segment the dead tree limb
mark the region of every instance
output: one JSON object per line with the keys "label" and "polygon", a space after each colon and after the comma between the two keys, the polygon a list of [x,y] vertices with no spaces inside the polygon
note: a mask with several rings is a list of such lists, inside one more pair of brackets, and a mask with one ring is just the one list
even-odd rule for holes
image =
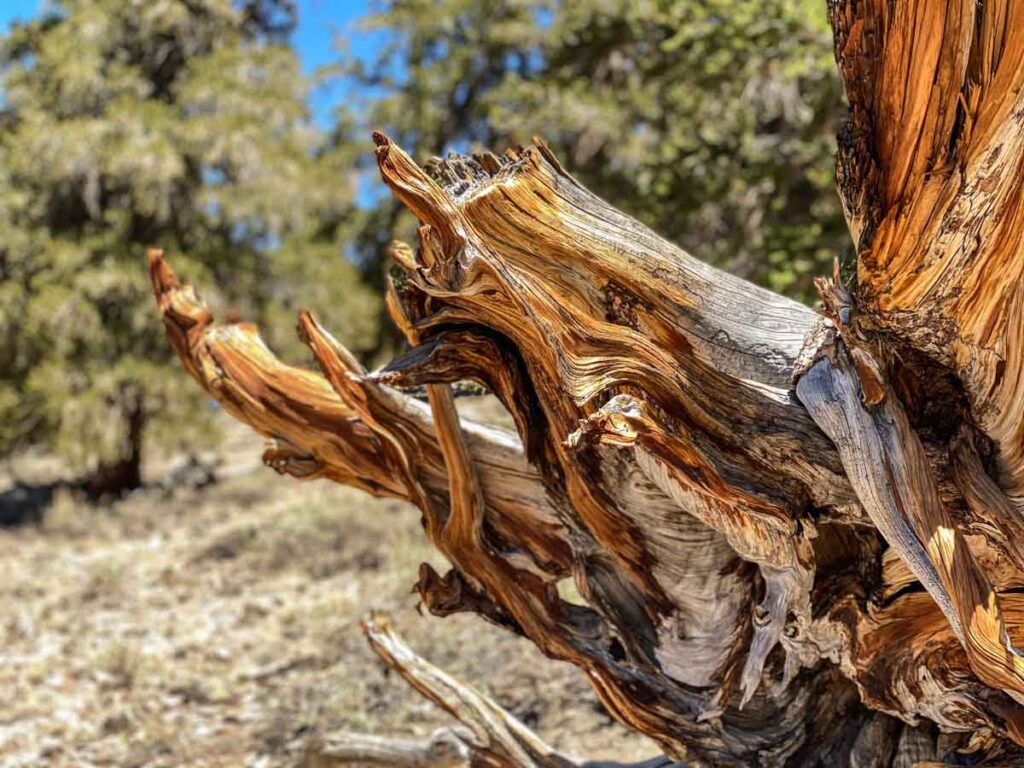
{"label": "dead tree limb", "polygon": [[388,617],[374,612],[363,620],[362,627],[372,649],[389,668],[397,672],[412,687],[456,719],[458,726],[438,729],[427,739],[416,740],[346,732],[333,735],[311,751],[310,756],[314,763],[322,766],[360,764],[371,764],[404,768],[446,768],[465,765],[495,768],[575,768],[577,762],[559,753],[496,702],[453,678],[416,654],[394,631]]}
{"label": "dead tree limb", "polygon": [[490,698],[456,680],[413,652],[393,630],[387,617],[380,614],[371,614],[361,624],[371,647],[387,666],[400,674],[411,686],[455,718],[463,727],[452,732],[463,744],[471,764],[499,768],[573,768],[577,762],[561,754]]}
{"label": "dead tree limb", "polygon": [[[302,315],[299,326],[321,373],[279,364],[249,324],[220,326],[155,251],[149,260],[153,287],[172,344],[191,375],[231,413],[273,441],[267,463],[296,477],[320,476],[412,502],[421,510],[427,535],[453,566],[443,577],[424,565],[417,588],[431,612],[473,611],[533,641],[545,654],[577,665],[618,720],[658,740],[675,759],[706,766],[904,765],[916,762],[1024,762],[1023,548],[1024,436],[1024,0],[830,0],[837,56],[852,111],[838,139],[838,183],[858,261],[822,284],[822,314],[702,264],[582,188],[541,142],[503,155],[450,156],[425,171],[383,135],[374,136],[382,180],[421,223],[417,248],[397,243],[391,250],[401,274],[389,288],[388,307],[410,349],[380,372],[367,373],[312,316]],[[485,384],[512,414],[519,437],[459,420],[448,386],[465,379]],[[572,578],[585,605],[562,600],[557,584]],[[411,386],[427,388],[427,406],[401,393]]]}
{"label": "dead tree limb", "polygon": [[369,734],[345,732],[334,734],[308,752],[306,763],[308,768],[326,768],[345,765],[376,765],[397,768],[452,768],[469,765],[471,761],[470,752],[464,740],[470,735],[453,728],[439,728],[428,739],[416,739],[389,737]]}

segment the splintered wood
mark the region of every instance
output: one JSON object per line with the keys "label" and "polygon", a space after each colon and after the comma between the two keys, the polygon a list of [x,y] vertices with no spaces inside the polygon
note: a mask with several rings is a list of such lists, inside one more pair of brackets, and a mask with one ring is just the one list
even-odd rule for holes
{"label": "splintered wood", "polygon": [[[821,280],[822,313],[704,265],[581,187],[541,141],[498,155],[449,156],[424,170],[386,136],[374,135],[383,182],[420,221],[418,246],[395,242],[389,250],[402,276],[389,284],[388,307],[409,349],[380,371],[368,372],[313,317],[303,313],[299,328],[320,372],[291,368],[277,361],[250,324],[221,325],[155,250],[149,255],[153,289],[172,344],[191,376],[231,413],[271,440],[267,464],[296,478],[323,477],[408,501],[421,509],[426,534],[452,564],[446,575],[422,567],[416,589],[435,615],[469,610],[526,637],[547,655],[579,666],[615,718],[655,739],[677,760],[708,766],[908,765],[914,762],[1024,762],[1024,578],[1024,377],[1024,129],[1024,1],[838,0],[828,3],[851,113],[839,136],[838,186],[858,253],[853,284]],[[499,398],[514,419],[518,435],[458,419],[450,386],[466,379],[483,385]],[[583,604],[563,600],[558,583],[572,578]],[[406,393],[425,386],[426,404]]]}

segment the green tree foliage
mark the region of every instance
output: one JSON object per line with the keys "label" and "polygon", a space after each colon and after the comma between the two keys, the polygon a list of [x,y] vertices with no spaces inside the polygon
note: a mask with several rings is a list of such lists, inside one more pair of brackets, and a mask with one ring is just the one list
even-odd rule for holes
{"label": "green tree foliage", "polygon": [[0,455],[30,444],[46,444],[114,486],[135,484],[143,426],[165,445],[188,442],[208,426],[207,408],[169,367],[169,349],[155,318],[144,269],[144,249],[155,244],[173,253],[181,271],[202,285],[222,287],[219,303],[280,329],[279,346],[286,347],[298,303],[331,315],[344,314],[343,338],[358,348],[372,342],[378,299],[359,285],[356,270],[341,255],[354,191],[342,183],[353,149],[340,143],[328,149],[309,122],[306,85],[286,38],[295,20],[291,0],[55,0],[38,19],[15,27],[0,43],[0,409]]}
{"label": "green tree foliage", "polygon": [[[533,134],[545,137],[576,175],[599,194],[705,260],[805,300],[813,299],[812,276],[823,273],[849,242],[833,183],[834,123],[842,104],[823,1],[817,0],[447,0],[383,0],[363,28],[385,38],[380,55],[368,65],[349,59],[345,72],[368,90],[368,102],[360,107],[366,124],[386,129],[421,158],[448,150],[525,143]],[[378,236],[396,221],[389,202],[383,202],[371,224]],[[363,250],[372,265],[380,241],[367,236]]]}
{"label": "green tree foliage", "polygon": [[37,20],[14,27],[0,45],[0,456],[30,444],[50,445],[85,470],[128,469],[127,484],[135,481],[142,429],[165,445],[186,444],[206,434],[208,409],[169,367],[169,351],[153,315],[141,260],[148,245],[172,251],[182,272],[204,287],[220,287],[213,304],[262,321],[275,348],[293,358],[303,354],[291,337],[294,312],[301,304],[327,316],[349,346],[373,352],[382,310],[378,296],[364,288],[348,257],[357,257],[369,282],[379,289],[383,248],[393,236],[412,237],[415,226],[382,191],[372,165],[368,131],[382,127],[421,159],[453,149],[503,148],[542,134],[588,187],[703,258],[801,298],[812,298],[810,277],[824,271],[848,241],[832,182],[832,138],[840,97],[821,0],[378,0],[360,30],[381,44],[372,62],[346,56],[340,69],[352,87],[327,140],[311,126],[307,106],[308,86],[286,41],[296,20],[293,0],[53,0]]}

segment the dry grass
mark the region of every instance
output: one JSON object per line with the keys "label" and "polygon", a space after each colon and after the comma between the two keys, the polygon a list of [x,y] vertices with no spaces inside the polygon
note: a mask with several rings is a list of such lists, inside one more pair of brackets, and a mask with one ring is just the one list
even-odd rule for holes
{"label": "dry grass", "polygon": [[[301,766],[307,749],[320,736],[342,729],[425,736],[448,719],[384,669],[365,645],[357,621],[371,607],[390,611],[404,637],[427,659],[490,694],[561,749],[590,758],[638,759],[656,754],[654,745],[611,722],[576,669],[543,659],[531,645],[467,615],[440,620],[419,615],[410,588],[420,561],[444,564],[426,544],[413,509],[322,482],[301,484],[262,470],[198,490],[146,490],[104,509],[82,506],[70,495],[59,495],[38,525],[0,532],[0,766]],[[227,443],[241,464],[252,460],[260,445],[252,438]]]}

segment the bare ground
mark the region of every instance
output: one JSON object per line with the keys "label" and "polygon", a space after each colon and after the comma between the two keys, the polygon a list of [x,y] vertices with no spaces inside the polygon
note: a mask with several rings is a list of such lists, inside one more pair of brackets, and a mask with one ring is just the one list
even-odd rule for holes
{"label": "bare ground", "polygon": [[237,431],[227,445],[234,477],[203,488],[147,489],[106,507],[88,507],[68,494],[59,494],[37,524],[0,531],[0,766],[301,766],[320,739],[342,729],[405,736],[425,736],[450,719],[383,668],[364,641],[357,622],[370,609],[388,610],[401,634],[422,656],[490,695],[565,752],[589,758],[635,760],[657,755],[657,746],[612,722],[576,669],[544,658],[533,646],[469,615],[440,619],[419,614],[411,588],[420,561],[443,568],[443,560],[428,547],[413,508],[320,481],[302,484],[264,470],[245,472],[259,454],[259,440]]}

